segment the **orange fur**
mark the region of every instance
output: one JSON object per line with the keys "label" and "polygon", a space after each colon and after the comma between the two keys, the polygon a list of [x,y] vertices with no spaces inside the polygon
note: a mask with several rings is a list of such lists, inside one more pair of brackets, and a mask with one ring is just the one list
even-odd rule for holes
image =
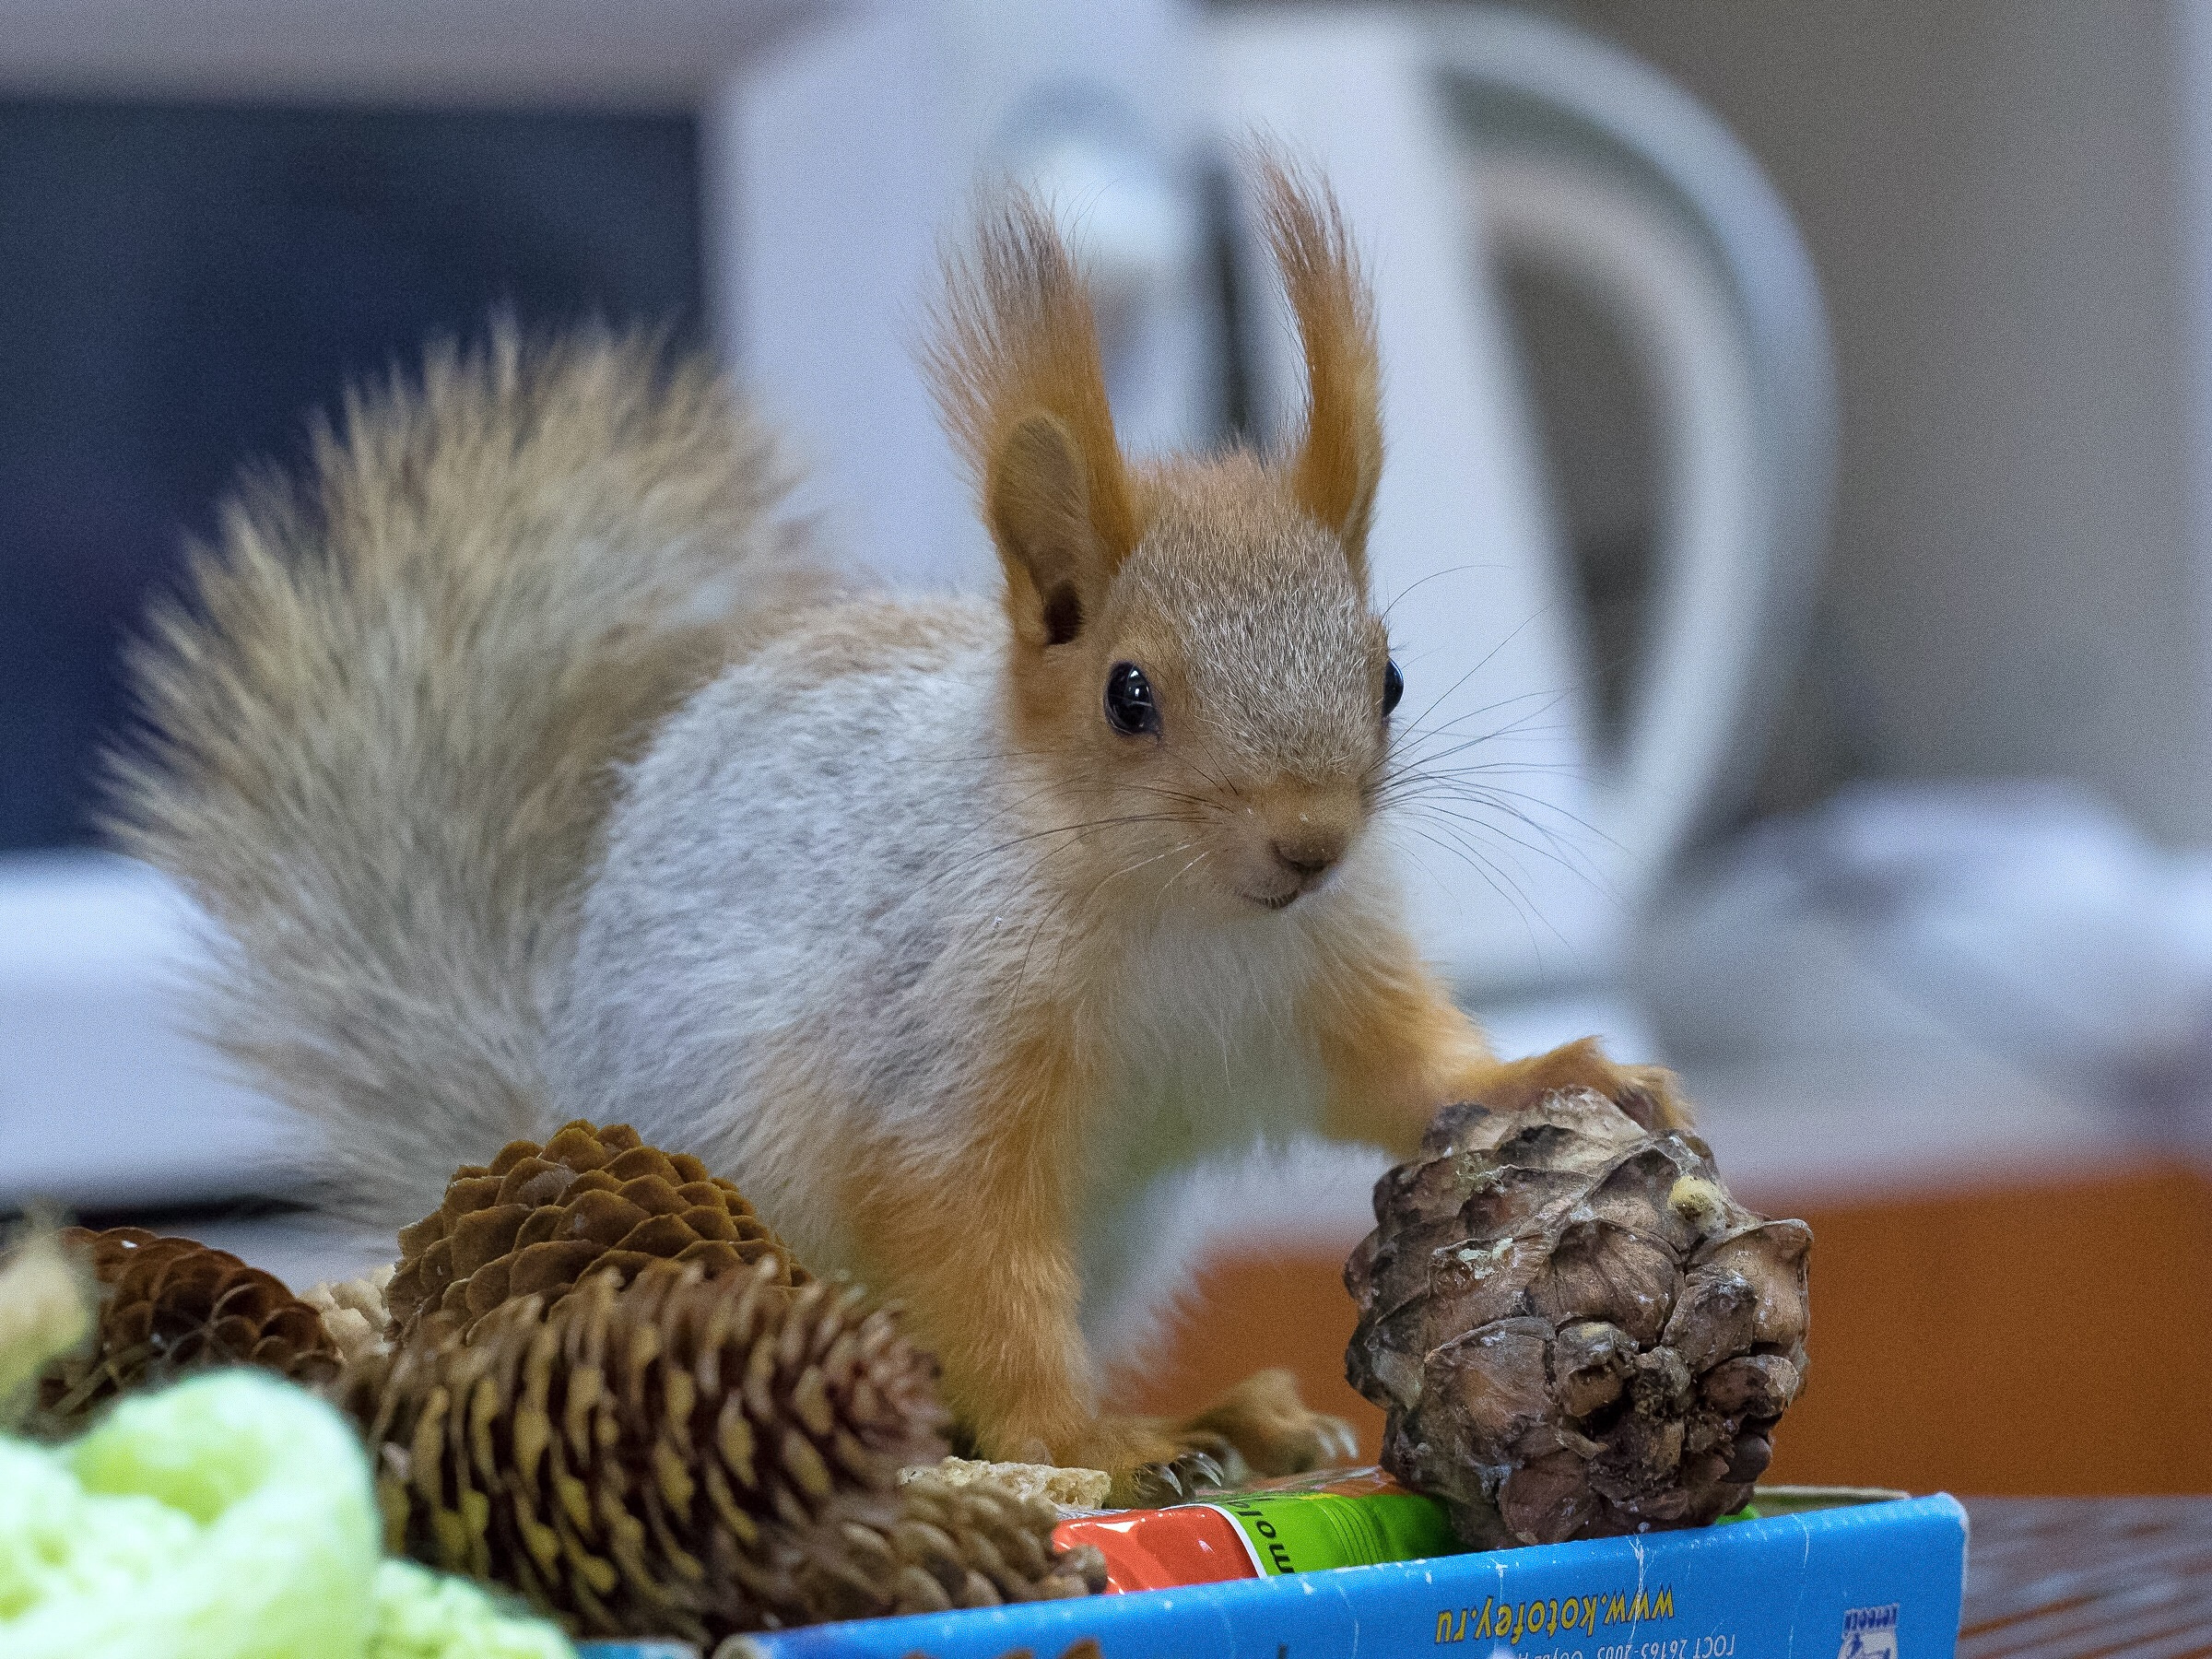
{"label": "orange fur", "polygon": [[1606,1057],[1594,1037],[1565,1044],[1538,1055],[1509,1061],[1495,1057],[1476,1024],[1453,1004],[1443,986],[1403,941],[1399,950],[1324,980],[1310,1006],[1328,1088],[1324,1133],[1336,1138],[1378,1144],[1400,1159],[1413,1155],[1438,1107],[1447,1102],[1474,1100],[1500,1111],[1524,1110],[1549,1090],[1594,1088],[1656,1128],[1689,1127],[1692,1116],[1672,1074],[1657,1066],[1623,1066]]}
{"label": "orange fur", "polygon": [[985,1455],[1031,1461],[1069,1460],[1096,1418],[1096,1397],[1077,1322],[1080,1288],[1068,1241],[1070,1159],[1080,1145],[1083,1072],[1065,1022],[1038,1020],[1009,1042],[978,1107],[959,1176],[902,1163],[888,1147],[854,1158],[845,1212],[854,1220],[858,1257],[872,1282],[898,1285],[918,1335],[940,1359],[946,1401],[960,1420],[975,1428]]}
{"label": "orange fur", "polygon": [[1604,1054],[1598,1038],[1592,1037],[1561,1045],[1540,1054],[1512,1061],[1494,1061],[1451,1098],[1477,1100],[1501,1111],[1524,1110],[1546,1093],[1563,1088],[1590,1088],[1606,1096],[1649,1127],[1656,1129],[1691,1128],[1694,1117],[1673,1073],[1658,1065],[1621,1065]]}
{"label": "orange fur", "polygon": [[1406,940],[1373,940],[1381,948],[1326,976],[1309,996],[1308,1011],[1328,1086],[1323,1132],[1334,1138],[1380,1145],[1398,1158],[1410,1157],[1441,1104],[1474,1096],[1498,1065],[1480,1032]]}
{"label": "orange fur", "polygon": [[1336,203],[1326,188],[1300,180],[1276,158],[1262,155],[1256,166],[1263,190],[1265,230],[1298,325],[1308,374],[1305,417],[1290,473],[1293,496],[1313,517],[1341,539],[1360,580],[1365,582],[1365,547],[1382,463],[1379,358],[1369,296]]}
{"label": "orange fur", "polygon": [[1067,585],[1083,612],[1094,612],[1112,576],[1142,535],[1138,499],[1114,433],[1090,298],[1044,206],[1024,194],[1011,193],[978,219],[971,257],[947,261],[946,293],[926,364],[946,422],[975,476],[981,506],[1006,569],[1006,610],[1018,638],[1035,649],[1050,643],[1047,619],[1056,586]]}
{"label": "orange fur", "polygon": [[1162,1419],[1100,1413],[1097,1379],[1077,1326],[1080,1284],[1069,1241],[1070,1160],[1081,1146],[1085,1073],[1069,1036],[1072,1020],[1037,1018],[1026,1035],[1016,1037],[979,1111],[959,1178],[902,1163],[888,1147],[854,1157],[846,1206],[858,1230],[857,1253],[871,1282],[898,1286],[912,1329],[941,1362],[943,1396],[985,1457],[1104,1469],[1114,1477],[1119,1499],[1134,1499],[1133,1476],[1145,1465],[1171,1464],[1187,1447],[1173,1425]]}

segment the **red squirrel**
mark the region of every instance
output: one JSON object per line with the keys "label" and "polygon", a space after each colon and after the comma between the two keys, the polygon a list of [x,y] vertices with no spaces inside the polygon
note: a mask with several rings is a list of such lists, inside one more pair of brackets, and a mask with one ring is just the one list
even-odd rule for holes
{"label": "red squirrel", "polygon": [[999,593],[968,599],[854,590],[775,511],[784,478],[771,437],[707,366],[604,335],[432,355],[419,382],[354,400],[300,481],[248,492],[198,561],[194,604],[163,612],[137,663],[153,738],[123,766],[119,815],[129,845],[182,878],[225,934],[211,1006],[221,1041],[331,1132],[346,1191],[396,1222],[428,1212],[453,1169],[573,1116],[623,1120],[733,1179],[816,1271],[847,1272],[903,1304],[968,1439],[983,1455],[1104,1468],[1125,1497],[1194,1451],[1233,1451],[1261,1473],[1292,1471],[1349,1449],[1342,1424],[1305,1409],[1275,1372],[1187,1422],[1104,1412],[1095,1332],[1145,1278],[1139,1199],[1153,1180],[1221,1150],[1310,1133],[1408,1153],[1441,1104],[1589,1085],[1656,1122],[1686,1121],[1672,1078],[1582,1044],[1501,1061],[1416,952],[1383,838],[1401,678],[1371,594],[1366,545],[1383,453],[1370,298],[1327,191],[1262,161],[1265,225],[1305,352],[1305,418],[1284,448],[1132,461],[1117,445],[1087,289],[1045,210],[1018,194],[998,198],[949,272],[928,366],[1004,572]]}

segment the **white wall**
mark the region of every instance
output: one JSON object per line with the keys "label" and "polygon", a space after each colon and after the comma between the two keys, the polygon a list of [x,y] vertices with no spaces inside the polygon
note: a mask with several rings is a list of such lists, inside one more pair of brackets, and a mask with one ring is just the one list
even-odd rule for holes
{"label": "white wall", "polygon": [[1847,769],[1892,776],[2065,772],[2103,787],[2152,831],[2177,841],[2212,837],[2212,670],[2206,665],[2206,539],[2191,479],[2212,445],[2192,443],[2191,400],[2212,381],[2190,348],[2189,305],[2212,313],[2212,297],[2184,265],[2183,191],[2212,204],[2212,190],[2183,169],[2183,82],[2212,88],[2202,29],[2192,70],[2179,6],[2149,0],[1884,0],[1808,5],[1787,0],[1585,0],[1573,13],[1657,64],[1717,109],[1759,155],[1800,218],[1826,285],[1838,340],[1844,429],[1818,721],[1783,738],[1801,749],[1828,733],[1827,753],[1785,755],[1774,776],[1778,806],[1819,790]]}

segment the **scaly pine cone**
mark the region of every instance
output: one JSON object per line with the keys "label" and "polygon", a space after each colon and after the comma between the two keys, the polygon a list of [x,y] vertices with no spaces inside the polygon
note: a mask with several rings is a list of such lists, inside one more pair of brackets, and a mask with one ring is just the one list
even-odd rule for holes
{"label": "scaly pine cone", "polygon": [[568,1124],[542,1147],[528,1141],[511,1142],[488,1167],[465,1166],[452,1178],[439,1211],[399,1232],[400,1265],[386,1292],[397,1341],[459,1331],[510,1299],[534,1295],[555,1300],[592,1271],[612,1267],[627,1277],[653,1260],[699,1263],[711,1274],[771,1260],[786,1290],[810,1277],[731,1182],[712,1176],[697,1158],[645,1146],[629,1125],[596,1126],[582,1119]]}
{"label": "scaly pine cone", "polygon": [[1059,1512],[1044,1499],[1021,1496],[984,1480],[958,1486],[924,1474],[901,1486],[895,1500],[874,1498],[849,1500],[841,1515],[815,1534],[793,1582],[810,1618],[822,1621],[986,1606],[1079,1596],[1104,1590],[1105,1559],[1092,1546],[1057,1552],[1050,1541]]}
{"label": "scaly pine cone", "polygon": [[338,1354],[314,1308],[292,1295],[280,1280],[229,1253],[187,1239],[158,1235],[143,1228],[122,1227],[100,1231],[69,1227],[57,1235],[63,1247],[88,1263],[98,1284],[97,1328],[88,1350],[54,1362],[42,1373],[31,1427],[49,1436],[74,1432],[95,1407],[124,1391],[163,1383],[189,1371],[223,1365],[252,1364],[313,1386],[328,1381],[338,1371]]}
{"label": "scaly pine cone", "polygon": [[1703,1524],[1743,1505],[1770,1458],[1772,1427],[1798,1392],[1805,1366],[1810,1230],[1799,1220],[1764,1220],[1736,1204],[1721,1185],[1704,1142],[1686,1131],[1652,1135],[1594,1091],[1554,1092],[1526,1112],[1499,1113],[1474,1103],[1446,1108],[1429,1131],[1418,1158],[1386,1173],[1374,1191],[1378,1228],[1355,1250],[1345,1273],[1361,1316],[1347,1357],[1349,1380],[1387,1414],[1382,1462],[1402,1482],[1446,1500],[1460,1537],[1479,1548]]}
{"label": "scaly pine cone", "polygon": [[524,1298],[478,1321],[469,1338],[410,1344],[351,1371],[340,1392],[379,1453],[379,1484],[392,1545],[435,1565],[511,1585],[585,1634],[671,1634],[708,1642],[732,1631],[808,1622],[846,1581],[837,1566],[858,1542],[850,1527],[896,1539],[900,1559],[936,1572],[946,1550],[959,1551],[959,1587],[977,1570],[994,1585],[1053,1584],[1065,1574],[1045,1547],[1041,1569],[1006,1538],[1003,1520],[978,1512],[974,1540],[901,1535],[898,1469],[943,1455],[933,1361],[903,1339],[888,1312],[863,1312],[858,1294],[813,1283],[788,1289],[782,1262],[765,1258],[746,1274],[709,1278],[701,1266],[651,1265],[625,1287],[615,1274],[594,1274],[552,1306]]}

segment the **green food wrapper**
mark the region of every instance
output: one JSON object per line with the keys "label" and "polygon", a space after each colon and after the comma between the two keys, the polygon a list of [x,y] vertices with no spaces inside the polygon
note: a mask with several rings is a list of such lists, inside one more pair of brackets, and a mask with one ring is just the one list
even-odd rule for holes
{"label": "green food wrapper", "polygon": [[1459,1552],[1465,1547],[1454,1536],[1442,1506],[1430,1499],[1405,1492],[1359,1495],[1308,1492],[1248,1494],[1208,1506],[1230,1519],[1240,1530],[1260,1573],[1269,1575],[1414,1559]]}

